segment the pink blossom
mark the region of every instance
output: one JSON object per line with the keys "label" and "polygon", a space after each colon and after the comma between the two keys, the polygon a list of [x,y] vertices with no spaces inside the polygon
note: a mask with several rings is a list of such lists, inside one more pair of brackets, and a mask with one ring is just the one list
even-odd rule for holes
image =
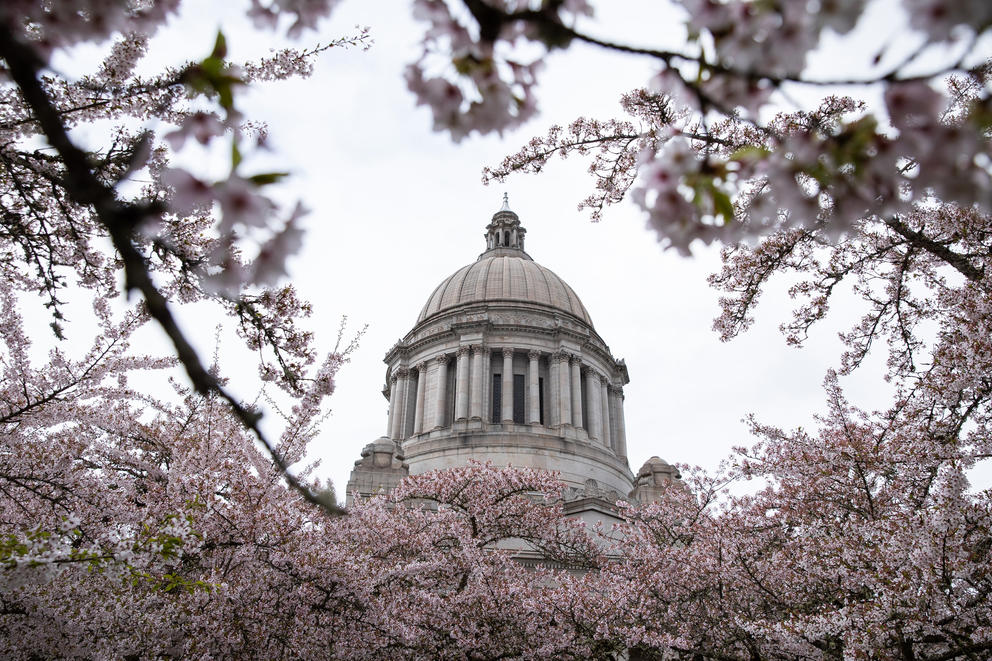
{"label": "pink blossom", "polygon": [[168,168],[162,171],[161,178],[163,184],[172,189],[172,196],[170,202],[172,209],[181,214],[189,213],[210,206],[214,201],[216,194],[213,187],[197,178],[182,168]]}
{"label": "pink blossom", "polygon": [[178,129],[163,135],[173,149],[177,151],[185,144],[187,137],[192,137],[202,145],[207,145],[213,138],[224,134],[226,130],[224,123],[214,114],[202,111],[198,111],[183,119]]}
{"label": "pink blossom", "polygon": [[249,227],[266,227],[268,223],[275,206],[272,201],[258,192],[258,187],[249,181],[233,175],[231,178],[218,184],[216,188],[216,198],[220,205],[222,213],[220,229],[223,233],[229,231],[236,225],[241,225]]}
{"label": "pink blossom", "polygon": [[893,125],[899,129],[920,128],[936,125],[941,111],[946,107],[946,99],[925,82],[915,82],[892,85],[885,90],[885,100],[890,119]]}
{"label": "pink blossom", "polygon": [[287,274],[285,263],[290,256],[297,253],[302,245],[304,231],[298,227],[298,219],[310,212],[298,202],[292,214],[286,221],[282,229],[278,230],[267,242],[262,245],[257,256],[250,266],[252,274],[249,281],[259,285],[267,286],[276,284],[281,277]]}

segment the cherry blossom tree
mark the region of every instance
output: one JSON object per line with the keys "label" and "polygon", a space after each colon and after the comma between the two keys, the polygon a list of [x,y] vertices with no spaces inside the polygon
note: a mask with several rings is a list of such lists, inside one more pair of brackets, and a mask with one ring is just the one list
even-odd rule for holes
{"label": "cherry blossom tree", "polygon": [[[603,580],[613,585],[626,614],[611,632],[632,647],[678,658],[761,659],[966,659],[987,657],[992,646],[989,561],[992,502],[989,492],[969,493],[965,471],[972,453],[920,433],[917,409],[875,417],[848,405],[832,374],[827,381],[830,408],[817,433],[782,430],[752,422],[759,444],[739,451],[735,463],[724,475],[687,474],[687,484],[672,488],[660,502],[628,511],[619,561],[605,566]],[[753,495],[729,498],[720,492],[731,480],[762,478],[766,485]]]}
{"label": "cherry blossom tree", "polygon": [[[78,360],[55,348],[39,366],[31,362],[32,347],[16,308],[16,292],[4,281],[2,375],[0,379],[0,422],[3,432],[0,479],[0,653],[6,658],[178,657],[188,650],[228,657],[256,641],[261,649],[277,644],[250,632],[253,627],[275,639],[293,613],[262,622],[248,615],[254,607],[246,599],[268,600],[260,590],[277,588],[289,595],[296,585],[266,564],[268,557],[300,556],[324,515],[294,490],[286,489],[281,471],[260,451],[229,405],[213,392],[202,395],[173,381],[176,397],[169,399],[142,393],[128,383],[133,377],[171,369],[177,360],[135,355],[130,346],[135,333],[150,317],[138,310],[116,323],[105,299],[97,298],[93,309],[102,329],[90,350]],[[327,360],[287,418],[277,449],[286,462],[299,463],[320,419],[322,396],[345,356],[340,351]],[[295,474],[314,491],[308,466]]]}
{"label": "cherry blossom tree", "polygon": [[591,589],[600,568],[607,560],[593,532],[563,516],[558,500],[565,487],[555,476],[536,469],[498,469],[489,464],[473,465],[409,477],[391,494],[362,503],[346,518],[337,520],[356,555],[352,559],[367,607],[366,626],[380,638],[378,648],[363,640],[356,649],[338,651],[344,658],[368,658],[370,648],[378,658],[513,659],[614,659],[623,649],[620,642],[598,638],[589,623],[600,616],[601,593]]}
{"label": "cherry blossom tree", "polygon": [[[330,48],[368,45],[368,30],[306,49],[283,50],[260,62],[230,63],[222,32],[204,59],[182,62],[153,76],[135,73],[153,32],[178,10],[178,2],[113,2],[5,3],[0,7],[0,156],[2,332],[0,390],[0,578],[3,657],[180,657],[185,649],[211,656],[246,656],[253,647],[286,657],[285,631],[297,627],[295,612],[281,613],[258,587],[289,596],[301,583],[280,569],[264,574],[274,554],[300,559],[322,515],[340,512],[329,486],[313,484],[303,460],[337,373],[351,348],[340,345],[321,361],[303,324],[311,309],[289,286],[275,286],[299,240],[303,205],[281,210],[265,192],[285,175],[279,172],[245,172],[245,155],[266,145],[266,128],[240,114],[237,93],[246,84],[309,74],[314,58]],[[260,377],[289,398],[278,441],[260,433],[258,408],[231,393],[216,366],[208,369],[173,316],[175,305],[211,302],[233,318],[246,347],[258,356]],[[280,17],[291,15],[290,37],[313,27],[333,3],[254,3],[248,8],[261,29],[277,29]],[[190,140],[231,153],[230,175],[216,181],[176,165],[173,159]],[[51,65],[55,53],[83,43],[109,43],[106,58],[92,74],[68,78]],[[65,308],[90,299],[98,331],[87,354],[77,358],[66,343]],[[175,345],[175,359],[138,355],[131,349],[133,334],[150,320],[158,323]],[[43,339],[24,331],[20,309],[31,310],[39,296],[50,317],[53,343],[45,365]],[[151,396],[128,384],[156,373],[166,388]],[[119,312],[120,280],[126,292],[140,294],[135,308]],[[191,386],[166,385],[175,366],[185,369]],[[108,139],[104,145],[95,141],[93,127]]]}

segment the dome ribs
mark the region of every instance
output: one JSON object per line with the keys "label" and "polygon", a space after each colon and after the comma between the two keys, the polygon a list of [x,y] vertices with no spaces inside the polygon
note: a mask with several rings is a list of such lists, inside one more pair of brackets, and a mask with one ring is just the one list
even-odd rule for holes
{"label": "dome ribs", "polygon": [[462,301],[461,290],[467,272],[471,269],[472,265],[469,265],[460,269],[447,280],[447,284],[442,295],[439,300],[438,310],[443,310],[457,305]]}
{"label": "dome ribs", "polygon": [[458,298],[458,302],[473,299],[473,293],[477,290],[481,268],[477,262],[469,266],[459,288]]}
{"label": "dome ribs", "polygon": [[540,269],[530,261],[531,266],[522,265],[522,269],[525,282],[525,290],[531,299],[535,301],[546,305],[550,305],[550,298],[546,281],[546,278],[539,278],[544,281],[543,286],[538,283],[538,278],[536,274],[540,273]]}
{"label": "dome ribs", "polygon": [[479,262],[477,267],[482,273],[478,280],[473,300],[485,300],[487,292],[487,285],[489,278],[489,273],[491,269],[493,260],[486,260],[483,262]]}
{"label": "dome ribs", "polygon": [[589,325],[592,326],[591,319],[583,304],[574,291],[568,284],[563,281],[559,281],[562,283],[570,302],[570,306],[573,314],[578,317],[586,320]]}
{"label": "dome ribs", "polygon": [[458,270],[438,285],[423,308],[418,318],[418,324],[437,314],[460,306],[493,301],[518,301],[557,309],[570,314],[593,327],[589,314],[573,289],[552,271],[528,258],[502,255],[483,258]]}
{"label": "dome ribs", "polygon": [[435,289],[424,306],[418,318],[418,321],[422,320],[436,313],[439,307],[439,294],[448,283],[448,279],[444,279]]}
{"label": "dome ribs", "polygon": [[487,278],[485,300],[499,299],[503,298],[503,282],[504,262],[504,258],[494,258]]}

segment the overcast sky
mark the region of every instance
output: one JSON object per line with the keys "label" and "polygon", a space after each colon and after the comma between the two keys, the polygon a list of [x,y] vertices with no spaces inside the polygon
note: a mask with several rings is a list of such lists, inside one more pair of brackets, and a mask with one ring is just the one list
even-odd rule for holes
{"label": "overcast sky", "polygon": [[[506,193],[527,231],[527,253],[567,281],[585,303],[596,329],[616,357],[626,359],[631,380],[624,393],[630,465],[634,472],[653,454],[673,462],[715,467],[733,446],[751,442],[742,419],[753,411],[761,421],[784,427],[812,426],[812,414],[823,409],[822,379],[843,351],[836,335],[857,317],[858,306],[839,303],[803,349],[788,348],[776,327],[790,315],[785,281],[770,289],[758,309],[758,322],[747,335],[725,345],[711,329],[719,296],[706,285],[706,277],[720,266],[716,249],[701,249],[689,260],[661,248],[645,227],[643,214],[628,202],[610,210],[598,225],[575,207],[592,186],[582,161],[555,162],[540,175],[520,176],[498,186],[482,186],[480,172],[553,123],[565,124],[578,116],[618,117],[620,93],[644,85],[651,73],[650,63],[579,46],[552,57],[542,75],[539,119],[510,135],[466,139],[458,145],[431,129],[430,114],[405,90],[402,68],[417,57],[421,29],[410,17],[410,3],[404,0],[344,1],[320,34],[302,38],[303,45],[349,32],[355,24],[370,25],[376,42],[371,51],[332,51],[322,56],[311,79],[270,84],[248,93],[243,102],[249,116],[268,122],[274,152],[270,162],[293,173],[281,194],[287,199],[301,198],[310,209],[305,247],[292,263],[292,281],[314,305],[314,325],[324,349],[333,345],[340,316],[348,315],[352,330],[369,324],[361,345],[339,376],[330,416],[311,452],[322,459],[321,473],[332,478],[342,499],[347,476],[362,447],[385,432],[388,403],[382,395],[385,352],[412,327],[423,304],[439,282],[484,251],[483,229]],[[262,54],[277,43],[263,44],[230,7],[218,17],[218,3],[188,3],[183,16],[152,42],[153,58],[198,57],[209,51],[217,27],[222,24],[234,57]],[[677,46],[682,38],[681,15],[648,2],[611,2],[596,32],[632,42]],[[902,26],[883,8],[869,28],[814,60],[823,72],[849,74]],[[852,400],[870,409],[888,404],[886,386],[878,377],[883,356],[843,382]],[[209,352],[214,329],[186,314],[200,345]],[[236,376],[235,391],[251,396],[250,378],[239,384],[238,359],[229,357],[223,369]]]}

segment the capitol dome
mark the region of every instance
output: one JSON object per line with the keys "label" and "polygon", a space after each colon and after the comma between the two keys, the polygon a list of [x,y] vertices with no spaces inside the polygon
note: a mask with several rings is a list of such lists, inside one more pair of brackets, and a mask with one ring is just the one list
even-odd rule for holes
{"label": "capitol dome", "polygon": [[483,253],[475,262],[460,269],[443,281],[433,292],[419,314],[417,324],[439,313],[459,307],[482,302],[493,304],[501,302],[514,303],[522,302],[551,308],[571,315],[591,326],[592,322],[586,309],[572,288],[551,270],[534,262],[530,256],[521,249],[505,248],[496,248]]}
{"label": "capitol dome", "polygon": [[356,493],[364,495],[391,488],[405,475],[461,466],[473,460],[503,466],[531,467],[556,472],[568,486],[571,502],[610,502],[631,496],[635,478],[628,465],[622,389],[630,380],[625,362],[614,357],[593,326],[591,317],[574,290],[552,271],[536,262],[523,250],[527,231],[505,201],[485,228],[485,249],[478,258],[441,282],[430,295],[411,330],[387,352],[384,395],[390,402],[385,436],[369,446],[356,464],[347,488],[349,499]]}

